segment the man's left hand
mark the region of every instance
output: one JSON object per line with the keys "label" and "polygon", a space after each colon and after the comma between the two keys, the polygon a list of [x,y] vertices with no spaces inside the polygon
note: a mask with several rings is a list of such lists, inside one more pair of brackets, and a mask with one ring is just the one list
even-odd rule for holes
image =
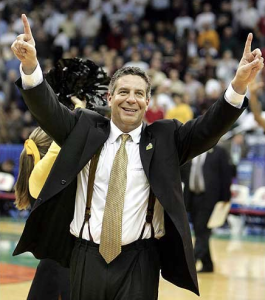
{"label": "man's left hand", "polygon": [[246,41],[244,50],[243,55],[241,59],[235,76],[233,80],[232,81],[232,85],[235,91],[240,94],[245,95],[248,84],[254,80],[256,78],[257,74],[264,66],[263,58],[260,49],[256,48],[255,50],[251,51],[251,45],[253,38],[253,34],[249,33]]}

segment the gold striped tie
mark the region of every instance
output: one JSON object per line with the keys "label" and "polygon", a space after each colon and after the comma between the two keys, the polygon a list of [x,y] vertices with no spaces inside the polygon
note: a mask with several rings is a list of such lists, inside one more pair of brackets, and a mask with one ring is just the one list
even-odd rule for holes
{"label": "gold striped tie", "polygon": [[101,235],[101,240],[100,244],[99,251],[107,263],[109,263],[117,257],[121,252],[122,228],[122,220],[124,204],[124,200],[126,188],[127,180],[127,168],[128,160],[127,153],[125,148],[125,144],[128,139],[131,136],[127,134],[122,134],[122,140],[120,148],[118,150],[114,159],[109,182],[103,219]]}

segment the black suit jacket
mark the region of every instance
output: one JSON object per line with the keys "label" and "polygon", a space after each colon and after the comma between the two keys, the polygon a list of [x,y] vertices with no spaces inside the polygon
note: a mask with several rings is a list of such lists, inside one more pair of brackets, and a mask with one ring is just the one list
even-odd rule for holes
{"label": "black suit jacket", "polygon": [[[27,251],[32,252],[36,258],[53,258],[65,266],[69,264],[74,238],[69,232],[69,225],[73,218],[77,175],[88,162],[96,151],[108,138],[110,131],[110,121],[97,113],[84,109],[78,109],[72,112],[58,102],[57,98],[45,80],[41,85],[26,91],[21,89],[23,97],[31,112],[44,130],[62,147],[57,159],[28,219],[21,238],[15,250],[14,255]],[[141,135],[140,146],[140,155],[144,170],[154,194],[163,206],[165,213],[165,236],[160,239],[161,257],[161,271],[163,277],[174,284],[199,294],[189,225],[183,200],[179,167],[188,160],[212,147],[218,140],[231,126],[244,110],[233,107],[222,98],[214,104],[204,116],[183,125],[178,120],[164,120],[156,122],[149,126],[144,125]],[[154,146],[150,149],[146,148],[149,143]],[[22,86],[20,81],[17,86]]]}
{"label": "black suit jacket", "polygon": [[[203,174],[205,186],[205,190],[204,195],[201,201],[200,208],[207,210],[212,211],[215,205],[219,201],[229,201],[231,196],[230,187],[232,180],[232,174],[233,168],[226,150],[219,146],[216,146],[211,149],[208,152],[203,165]],[[185,197],[187,197],[185,200],[187,204],[187,210],[191,210],[190,209],[192,205],[193,194],[189,187],[189,176],[187,176],[187,180],[185,183],[185,189],[188,189],[185,193]]]}

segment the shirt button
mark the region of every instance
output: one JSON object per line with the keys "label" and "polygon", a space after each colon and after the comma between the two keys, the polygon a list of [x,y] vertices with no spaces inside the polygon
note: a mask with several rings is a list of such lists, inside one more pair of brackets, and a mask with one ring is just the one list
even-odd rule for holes
{"label": "shirt button", "polygon": [[64,185],[66,184],[66,180],[61,180],[61,184]]}
{"label": "shirt button", "polygon": [[38,201],[41,202],[42,202],[42,198],[38,198]]}

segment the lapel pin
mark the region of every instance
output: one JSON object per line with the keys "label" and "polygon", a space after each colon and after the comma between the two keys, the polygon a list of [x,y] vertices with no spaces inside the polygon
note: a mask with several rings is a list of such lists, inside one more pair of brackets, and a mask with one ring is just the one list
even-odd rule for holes
{"label": "lapel pin", "polygon": [[146,146],[146,150],[149,150],[153,148],[153,147],[152,143],[150,143]]}

